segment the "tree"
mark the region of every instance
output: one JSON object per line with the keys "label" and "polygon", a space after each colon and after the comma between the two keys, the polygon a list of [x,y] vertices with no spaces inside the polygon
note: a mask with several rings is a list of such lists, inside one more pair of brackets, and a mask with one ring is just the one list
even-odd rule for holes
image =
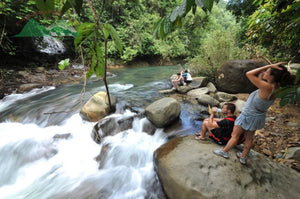
{"label": "tree", "polygon": [[165,38],[167,34],[168,34],[173,31],[175,26],[180,27],[181,27],[182,23],[182,19],[186,16],[186,14],[192,10],[193,14],[195,14],[197,7],[200,7],[203,11],[207,12],[206,13],[211,11],[214,2],[218,3],[220,1],[218,0],[183,0],[183,1],[180,5],[173,9],[173,11],[166,16],[161,18],[155,25],[155,29],[153,34],[161,38]]}
{"label": "tree", "polygon": [[[92,12],[94,17],[94,21],[90,23],[82,23],[77,27],[77,31],[80,35],[75,38],[74,43],[76,49],[84,43],[89,41],[90,45],[89,46],[90,58],[89,62],[90,68],[89,72],[86,75],[88,80],[94,73],[98,77],[102,78],[104,82],[108,98],[110,109],[112,109],[109,91],[106,78],[107,62],[107,46],[109,39],[113,40],[117,48],[121,53],[122,49],[122,45],[116,31],[113,26],[108,23],[102,22],[97,13],[91,0],[87,0],[89,8]],[[79,16],[83,6],[83,0],[67,0],[63,5],[61,11],[61,17],[65,13],[70,9],[73,9]],[[39,9],[45,13],[51,12],[54,8],[56,0],[36,0],[36,4]],[[61,66],[61,70],[67,65],[63,63]],[[58,2],[62,3],[61,1]]]}

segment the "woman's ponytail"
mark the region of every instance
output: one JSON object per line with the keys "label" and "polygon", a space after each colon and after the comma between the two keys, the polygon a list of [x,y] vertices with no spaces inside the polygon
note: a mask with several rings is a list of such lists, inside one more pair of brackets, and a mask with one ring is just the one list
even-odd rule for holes
{"label": "woman's ponytail", "polygon": [[275,76],[274,77],[274,81],[277,83],[279,83],[280,87],[288,86],[289,85],[293,85],[295,80],[295,76],[290,73],[287,69],[287,68],[282,65],[280,65],[278,66],[282,68],[282,70],[280,70],[272,68],[271,71],[271,75]]}

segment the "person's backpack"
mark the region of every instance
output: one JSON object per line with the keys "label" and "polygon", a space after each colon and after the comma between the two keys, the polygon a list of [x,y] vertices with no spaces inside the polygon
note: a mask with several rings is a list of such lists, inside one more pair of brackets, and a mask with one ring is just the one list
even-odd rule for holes
{"label": "person's backpack", "polygon": [[[231,137],[232,129],[224,128],[215,128],[214,130],[213,128],[209,134],[209,136],[212,140],[221,145],[226,145],[228,141]],[[235,121],[235,119],[231,117],[227,117],[223,119],[233,122]]]}

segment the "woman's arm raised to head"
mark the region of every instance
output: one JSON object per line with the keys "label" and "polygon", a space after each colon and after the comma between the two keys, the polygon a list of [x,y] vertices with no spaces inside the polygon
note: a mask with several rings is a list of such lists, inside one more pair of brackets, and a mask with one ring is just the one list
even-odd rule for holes
{"label": "woman's arm raised to head", "polygon": [[279,66],[280,64],[284,64],[287,62],[281,62],[277,63],[260,67],[249,71],[246,74],[247,78],[257,87],[261,89],[262,88],[264,88],[269,84],[263,80],[262,77],[262,72],[267,70],[269,68],[273,68],[277,69],[282,70]]}

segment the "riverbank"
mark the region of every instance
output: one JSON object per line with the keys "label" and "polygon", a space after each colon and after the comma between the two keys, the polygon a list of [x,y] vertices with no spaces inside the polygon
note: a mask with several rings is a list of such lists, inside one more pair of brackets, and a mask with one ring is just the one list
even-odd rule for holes
{"label": "riverbank", "polygon": [[[279,162],[293,168],[298,171],[300,171],[300,159],[286,159],[287,151],[292,148],[300,147],[300,130],[299,126],[300,122],[300,107],[292,105],[288,105],[284,107],[279,107],[279,100],[276,100],[275,102],[268,111],[267,116],[268,117],[265,128],[256,132],[254,142],[254,150],[259,152],[267,156],[275,161]],[[1,91],[0,96],[1,100],[5,95],[17,92],[23,92],[19,89],[22,84],[23,91],[29,90],[35,87],[50,86],[56,86],[67,83],[78,83],[82,80],[87,69],[77,66],[73,67],[69,67],[65,70],[62,71],[54,69],[49,69],[41,67],[21,70],[20,71],[5,69],[1,69],[0,74],[0,89]],[[238,99],[246,100],[249,94],[237,94]],[[127,67],[119,65],[118,67]],[[27,88],[23,85],[29,86]]]}

